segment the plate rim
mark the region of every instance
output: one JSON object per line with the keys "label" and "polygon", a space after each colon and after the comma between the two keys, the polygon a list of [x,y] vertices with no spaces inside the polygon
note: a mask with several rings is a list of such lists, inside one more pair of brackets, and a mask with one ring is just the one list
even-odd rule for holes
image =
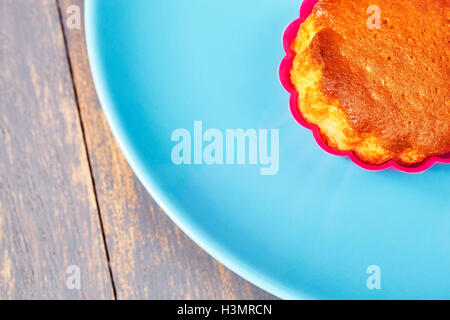
{"label": "plate rim", "polygon": [[84,13],[86,46],[90,68],[94,84],[99,101],[113,135],[128,163],[142,185],[169,218],[195,243],[215,259],[229,269],[252,284],[273,295],[279,298],[287,300],[316,300],[321,298],[312,296],[301,290],[293,289],[288,288],[283,284],[246,263],[241,259],[234,256],[230,250],[224,248],[209,235],[197,228],[194,220],[189,218],[183,213],[183,209],[178,207],[165,197],[165,193],[154,180],[151,175],[145,173],[138,160],[132,151],[132,147],[124,138],[125,134],[119,119],[114,114],[114,102],[108,96],[108,86],[100,67],[97,44],[97,39],[95,38],[96,14],[96,6],[99,0],[92,0],[85,3]]}

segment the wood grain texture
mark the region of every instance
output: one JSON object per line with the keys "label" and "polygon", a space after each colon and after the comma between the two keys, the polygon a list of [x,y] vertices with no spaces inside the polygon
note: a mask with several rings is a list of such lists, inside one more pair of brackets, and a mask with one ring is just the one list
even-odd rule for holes
{"label": "wood grain texture", "polygon": [[[234,274],[208,255],[179,230],[161,210],[144,189],[132,172],[112,136],[97,99],[91,76],[85,49],[84,30],[66,30],[66,34],[77,93],[98,197],[98,201],[105,231],[113,276],[118,299],[272,299],[273,297]],[[68,6],[74,4],[83,6],[82,0],[60,0],[61,10],[65,13]]]}
{"label": "wood grain texture", "polygon": [[[114,297],[101,232],[98,213],[80,125],[57,6],[55,0],[0,0],[0,299],[81,299],[90,298],[107,299]],[[66,287],[67,269],[71,265],[79,266],[81,273],[81,290],[71,290]]]}

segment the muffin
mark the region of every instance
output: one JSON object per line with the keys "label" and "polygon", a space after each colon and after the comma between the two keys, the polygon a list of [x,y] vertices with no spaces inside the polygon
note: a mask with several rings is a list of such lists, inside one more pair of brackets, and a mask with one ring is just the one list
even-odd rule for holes
{"label": "muffin", "polygon": [[323,140],[330,148],[340,151],[352,151],[363,162],[372,165],[379,165],[391,160],[403,165],[409,166],[417,164],[432,156],[440,156],[450,152],[450,101],[449,71],[450,31],[449,26],[450,0],[380,0],[376,2],[379,11],[369,11],[373,1],[361,0],[319,0],[310,16],[303,22],[291,47],[295,55],[290,72],[290,79],[298,94],[298,108],[305,121],[318,127]]}

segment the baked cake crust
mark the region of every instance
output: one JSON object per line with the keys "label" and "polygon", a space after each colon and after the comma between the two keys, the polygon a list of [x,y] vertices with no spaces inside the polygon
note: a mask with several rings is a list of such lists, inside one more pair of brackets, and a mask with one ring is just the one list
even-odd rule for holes
{"label": "baked cake crust", "polygon": [[433,155],[442,155],[450,152],[450,111],[449,62],[450,40],[449,17],[450,0],[380,0],[376,2],[381,11],[381,29],[369,29],[367,23],[369,16],[366,9],[374,3],[367,0],[319,0],[309,18],[302,25],[291,48],[296,54],[291,72],[291,80],[299,94],[299,109],[306,121],[318,126],[324,139],[331,148],[338,150],[352,150],[363,161],[370,164],[381,164],[392,159],[401,164],[410,165],[418,163]]}

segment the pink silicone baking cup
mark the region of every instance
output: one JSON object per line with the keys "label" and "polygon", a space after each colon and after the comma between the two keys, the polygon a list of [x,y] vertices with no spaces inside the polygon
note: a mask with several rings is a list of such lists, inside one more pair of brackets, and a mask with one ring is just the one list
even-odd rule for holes
{"label": "pink silicone baking cup", "polygon": [[420,163],[412,166],[404,166],[392,160],[380,165],[371,165],[363,162],[351,151],[338,151],[329,147],[322,138],[318,126],[309,123],[305,120],[300,112],[298,105],[298,94],[294,86],[291,81],[290,74],[295,54],[291,48],[293,42],[297,36],[300,26],[309,16],[318,0],[303,0],[300,10],[300,17],[291,23],[286,29],[283,36],[283,43],[286,54],[280,66],[279,74],[282,85],[290,94],[290,109],[292,114],[296,121],[304,127],[311,130],[318,145],[325,151],[336,156],[344,156],[349,158],[358,166],[364,169],[372,171],[378,171],[388,169],[409,173],[420,173],[430,168],[437,163],[450,163],[450,153],[442,156],[432,156]]}

